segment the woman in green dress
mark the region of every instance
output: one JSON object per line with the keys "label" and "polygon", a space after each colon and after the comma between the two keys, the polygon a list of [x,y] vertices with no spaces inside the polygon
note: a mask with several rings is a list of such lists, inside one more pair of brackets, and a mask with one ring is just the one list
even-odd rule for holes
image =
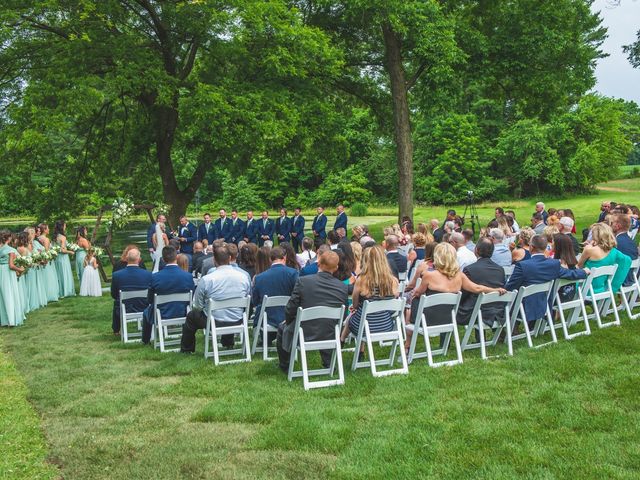
{"label": "woman in green dress", "polygon": [[58,256],[56,259],[56,268],[57,272],[60,297],[64,297],[75,296],[75,286],[69,256],[74,253],[66,249],[67,239],[65,235],[66,227],[66,223],[63,221],[57,221],[54,228],[54,237],[56,244],[61,248]]}
{"label": "woman in green dress", "polygon": [[[22,297],[22,302],[25,314],[40,308],[39,298],[36,274],[37,267],[35,265],[30,268],[18,278],[18,283]],[[15,247],[20,257],[28,257],[32,256],[32,251],[29,239],[29,234],[25,231],[17,235]]]}
{"label": "woman in green dress", "polygon": [[18,277],[24,270],[13,263],[17,254],[16,250],[8,245],[11,238],[10,232],[3,230],[0,234],[0,326],[17,326],[22,324],[25,318],[24,307],[21,301],[21,296],[19,292]]}
{"label": "woman in green dress", "polygon": [[[51,261],[44,267],[45,280],[45,284],[47,292],[47,298],[48,302],[57,301],[59,297],[59,287],[56,266],[56,261]],[[49,226],[43,223],[38,226],[40,233],[38,237],[38,242],[44,247],[46,251],[50,251],[52,247],[50,239],[48,238],[49,232]]]}
{"label": "woman in green dress", "polygon": [[[48,261],[34,269],[37,287],[38,303],[43,307],[47,305],[48,301],[47,286],[46,287],[47,277],[45,271]],[[29,227],[24,230],[28,233],[32,254],[38,254],[45,251],[45,247],[36,240],[36,231],[34,227]]]}
{"label": "woman in green dress", "polygon": [[80,247],[75,253],[75,263],[77,276],[80,283],[82,282],[82,276],[84,269],[84,260],[91,245],[87,238],[87,229],[84,225],[77,228],[76,237],[76,244]]}

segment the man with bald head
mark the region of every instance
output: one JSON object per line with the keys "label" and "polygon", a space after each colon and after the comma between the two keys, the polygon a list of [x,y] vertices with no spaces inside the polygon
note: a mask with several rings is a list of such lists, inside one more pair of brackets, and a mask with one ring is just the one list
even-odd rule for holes
{"label": "man with bald head", "polygon": [[387,236],[384,243],[388,263],[394,276],[399,279],[400,274],[406,274],[408,267],[407,257],[401,254],[398,250],[399,240],[397,236],[392,234]]}
{"label": "man with bald head", "polygon": [[[318,306],[335,307],[347,306],[348,300],[348,286],[332,275],[338,270],[339,256],[334,251],[327,251],[318,256],[318,274],[298,278],[285,309],[285,320],[278,327],[277,344],[280,367],[284,372],[288,371],[292,347],[293,336],[298,308],[300,307],[304,309]],[[319,341],[333,338],[335,331],[335,321],[326,319],[319,319],[303,323],[303,330],[306,341]],[[321,358],[324,366],[328,367],[331,360],[331,351],[320,351]]]}
{"label": "man with bald head", "polygon": [[[119,335],[121,329],[120,306],[120,291],[148,290],[151,282],[152,273],[140,267],[140,251],[136,248],[132,248],[127,254],[127,266],[113,273],[111,287],[111,295],[114,300],[112,315],[112,329],[115,335]],[[142,312],[148,306],[148,302],[147,298],[126,300],[127,313]]]}

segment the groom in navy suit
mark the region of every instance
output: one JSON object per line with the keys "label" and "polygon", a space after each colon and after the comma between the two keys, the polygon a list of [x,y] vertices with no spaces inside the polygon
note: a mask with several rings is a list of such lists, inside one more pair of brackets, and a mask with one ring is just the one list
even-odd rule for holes
{"label": "groom in navy suit", "polygon": [[292,220],[291,237],[292,241],[292,245],[296,253],[300,252],[302,244],[302,241],[304,237],[305,219],[301,214],[301,208],[297,207],[294,211],[294,216]]}
{"label": "groom in navy suit", "polygon": [[193,244],[197,239],[197,230],[195,225],[191,224],[186,216],[180,216],[180,222],[181,226],[178,230],[178,239],[180,243],[180,252],[191,256],[193,253]]}
{"label": "groom in navy suit", "polygon": [[215,226],[211,221],[211,215],[208,213],[204,213],[204,223],[198,227],[198,240],[202,241],[206,240],[208,245],[211,245],[216,238],[217,238]]}
{"label": "groom in navy suit", "polygon": [[[141,252],[136,248],[132,248],[127,254],[127,266],[113,273],[111,285],[111,295],[114,300],[112,316],[112,328],[115,335],[119,334],[121,329],[120,295],[120,291],[146,290],[150,287],[152,274],[139,266]],[[143,312],[149,305],[147,298],[135,298],[137,299],[126,300],[125,303],[128,313]]]}
{"label": "groom in navy suit", "polygon": [[348,220],[347,216],[345,212],[345,208],[341,203],[337,208],[337,214],[333,228],[334,232],[339,228],[344,228],[347,232],[347,226]]}
{"label": "groom in navy suit", "polygon": [[[155,294],[164,295],[194,291],[195,288],[192,275],[182,270],[177,264],[177,250],[172,246],[166,246],[162,252],[162,258],[165,264],[162,270],[152,274],[148,297],[149,305],[144,312],[144,316],[142,341],[145,345],[149,343],[154,322],[153,302]],[[159,307],[162,318],[173,318],[186,316],[186,311],[187,303],[183,302],[173,302],[164,304]]]}
{"label": "groom in navy suit", "polygon": [[231,240],[232,220],[227,217],[225,209],[220,209],[219,214],[220,218],[216,220],[215,225],[216,225],[217,239],[221,239],[226,242],[230,242]]}

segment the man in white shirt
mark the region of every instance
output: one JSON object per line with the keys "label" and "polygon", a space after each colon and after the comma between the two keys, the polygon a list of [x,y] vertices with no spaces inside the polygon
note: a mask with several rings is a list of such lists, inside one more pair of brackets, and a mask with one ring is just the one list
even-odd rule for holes
{"label": "man in white shirt", "polygon": [[450,236],[449,243],[456,249],[457,255],[457,260],[461,271],[468,266],[476,262],[477,260],[475,253],[471,252],[466,246],[466,241],[464,235],[458,232],[452,232]]}

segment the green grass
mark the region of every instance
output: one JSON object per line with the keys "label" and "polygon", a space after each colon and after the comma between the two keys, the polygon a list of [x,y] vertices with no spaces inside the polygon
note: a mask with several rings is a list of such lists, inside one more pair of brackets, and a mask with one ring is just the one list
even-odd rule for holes
{"label": "green grass", "polygon": [[[2,404],[19,405],[18,411],[0,408],[1,425],[11,425],[9,434],[17,446],[10,448],[9,462],[15,472],[3,478],[54,478],[57,471],[42,466],[42,439],[10,362],[14,362],[27,387],[27,397],[39,413],[49,446],[48,460],[57,465],[65,479],[336,478],[595,478],[636,478],[640,469],[640,406],[637,353],[640,348],[640,321],[623,320],[623,327],[594,331],[593,335],[534,351],[517,344],[515,357],[481,361],[475,351],[465,357],[465,364],[451,368],[430,369],[422,359],[413,363],[409,375],[373,379],[367,369],[346,374],[346,385],[305,393],[299,380],[290,384],[274,363],[255,362],[217,367],[202,358],[202,336],[198,340],[198,355],[161,354],[141,345],[124,346],[109,333],[111,302],[106,297],[97,300],[84,298],[68,299],[31,314],[23,328],[0,331],[4,351],[3,380],[8,370],[11,386],[1,390]],[[28,462],[18,452],[29,452]],[[344,354],[347,365],[352,354]]]}

